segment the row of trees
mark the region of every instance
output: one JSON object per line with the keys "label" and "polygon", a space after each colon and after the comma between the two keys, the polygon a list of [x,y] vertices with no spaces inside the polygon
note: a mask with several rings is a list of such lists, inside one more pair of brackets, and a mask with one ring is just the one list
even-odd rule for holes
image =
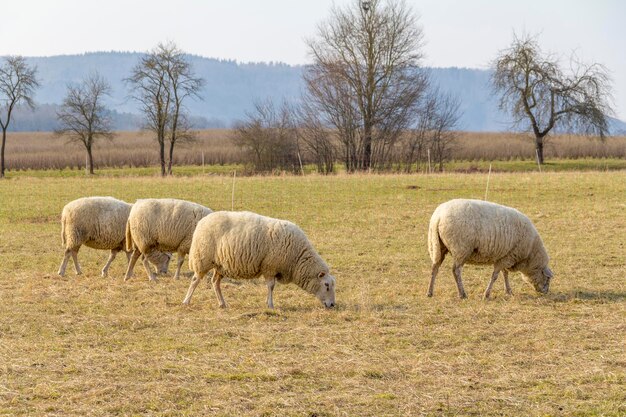
{"label": "row of trees", "polygon": [[[313,62],[305,69],[304,78],[306,89],[295,112],[284,105],[278,111],[272,103],[260,103],[236,129],[235,140],[248,151],[257,168],[266,170],[272,161],[277,162],[276,168],[297,170],[296,157],[302,149],[313,156],[320,172],[332,172],[334,160],[342,160],[347,171],[388,169],[392,163],[402,165],[407,171],[424,159],[424,153],[428,152],[441,170],[454,142],[454,129],[458,127],[460,103],[453,97],[442,93],[432,83],[422,65],[422,46],[423,33],[412,10],[401,0],[356,0],[344,7],[333,7],[329,19],[319,25],[317,35],[306,42]],[[563,70],[558,57],[543,53],[535,38],[526,36],[515,39],[510,47],[498,53],[492,64],[492,87],[500,99],[500,108],[512,116],[514,129],[530,130],[534,135],[538,163],[543,164],[544,138],[557,127],[565,132],[589,134],[604,137],[608,132],[609,117],[612,113],[609,77],[606,68],[598,64],[586,65],[571,57],[569,73]],[[278,155],[269,156],[269,149],[277,149]],[[286,126],[294,126],[293,133]]]}
{"label": "row of trees", "polygon": [[[138,102],[144,117],[144,128],[153,132],[159,147],[159,158],[162,175],[172,174],[172,168],[174,148],[177,143],[194,139],[189,115],[183,105],[188,98],[199,98],[199,92],[204,83],[203,79],[195,76],[190,64],[182,50],[172,43],[159,45],[143,57],[126,80],[131,87],[131,97]],[[89,173],[94,174],[93,151],[94,143],[100,139],[110,139],[114,137],[110,112],[105,105],[105,98],[110,95],[111,86],[98,72],[93,72],[78,84],[69,84],[61,106],[57,113],[60,127],[55,131],[58,135],[66,137],[68,141],[82,144],[86,150]],[[0,154],[0,177],[4,177],[5,169],[4,155],[6,139],[6,133],[16,106],[23,104],[34,107],[33,97],[35,90],[39,85],[36,75],[36,68],[29,66],[23,57],[6,57],[4,65],[0,67],[0,98],[4,98],[3,113],[0,117],[0,125],[2,129],[2,146]]]}
{"label": "row of trees", "polygon": [[[316,36],[306,41],[311,60],[304,72],[305,91],[297,102],[282,105],[261,101],[234,130],[233,141],[247,151],[257,170],[301,169],[303,154],[310,155],[320,172],[333,172],[335,161],[342,161],[348,171],[385,170],[398,163],[407,171],[420,164],[427,152],[441,169],[454,141],[454,130],[458,127],[460,103],[453,97],[442,93],[432,82],[423,66],[423,32],[413,11],[403,0],[354,0],[344,7],[333,6],[329,18],[319,25]],[[609,117],[612,113],[609,77],[606,68],[598,64],[586,65],[570,58],[570,71],[563,71],[558,57],[542,52],[536,38],[515,38],[510,48],[499,52],[493,62],[493,88],[500,98],[500,107],[512,115],[515,127],[529,130],[534,133],[538,162],[543,163],[544,138],[557,127],[564,131],[606,136]],[[188,98],[197,98],[205,80],[195,75],[184,53],[172,43],[159,45],[141,59],[127,79],[131,89],[131,97],[139,103],[147,129],[153,132],[159,147],[161,175],[171,174],[175,144],[194,138],[184,104]],[[111,87],[95,72],[79,85],[70,85],[58,116],[61,126],[58,133],[83,144],[87,151],[91,173],[93,169],[92,147],[95,139],[112,137],[111,122],[103,102]],[[0,68],[0,126],[3,130],[0,175],[4,176],[4,153],[7,129],[15,106],[21,103],[32,106],[32,96],[38,85],[35,68],[29,67],[23,57],[8,57]]]}

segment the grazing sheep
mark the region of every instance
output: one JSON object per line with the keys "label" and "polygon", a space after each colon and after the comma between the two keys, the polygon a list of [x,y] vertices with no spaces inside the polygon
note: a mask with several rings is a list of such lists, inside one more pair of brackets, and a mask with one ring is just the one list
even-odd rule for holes
{"label": "grazing sheep", "polygon": [[427,295],[431,297],[433,293],[435,278],[447,252],[453,257],[453,272],[461,299],[466,297],[461,277],[461,268],[465,263],[476,264],[493,264],[494,268],[492,276],[484,294],[485,299],[489,298],[492,287],[498,276],[499,272],[503,271],[505,288],[508,295],[512,293],[508,279],[508,271],[521,271],[526,281],[533,285],[537,292],[547,293],[553,273],[548,267],[549,258],[537,230],[527,216],[513,208],[479,200],[455,199],[439,205],[431,217],[428,236],[428,247],[432,263],[432,274]]}
{"label": "grazing sheep", "polygon": [[[155,251],[178,252],[178,261],[174,278],[179,279],[180,271],[185,256],[189,251],[194,230],[198,222],[212,211],[208,208],[192,202],[174,199],[143,199],[137,201],[130,211],[126,228],[126,249],[133,252],[128,267],[125,280],[130,279],[135,263],[141,254],[148,256]],[[153,281],[157,279],[145,258],[143,264],[150,280]]]}
{"label": "grazing sheep", "polygon": [[[107,276],[109,267],[119,251],[124,251],[126,222],[132,205],[120,200],[110,197],[88,197],[75,200],[69,203],[63,208],[61,220],[62,228],[62,243],[65,248],[65,254],[61,265],[58,274],[64,277],[70,254],[72,257],[77,275],[82,273],[77,257],[77,253],[82,245],[97,249],[110,250],[110,255],[101,273],[103,277]],[[149,261],[156,265],[160,272],[166,273],[172,255],[166,253],[156,252],[149,257]],[[131,256],[127,252],[127,257]]]}
{"label": "grazing sheep", "polygon": [[264,276],[268,289],[267,306],[273,308],[273,289],[276,282],[285,283],[294,283],[306,291],[315,295],[328,308],[335,306],[335,279],[329,272],[328,266],[315,250],[302,230],[291,222],[271,218],[248,212],[229,212],[224,211],[213,213],[200,221],[194,233],[190,251],[189,266],[195,274],[183,303],[189,304],[193,293],[199,282],[210,270],[214,270],[212,282],[220,307],[227,307],[220,289],[220,280],[224,275],[234,279],[251,279]]}

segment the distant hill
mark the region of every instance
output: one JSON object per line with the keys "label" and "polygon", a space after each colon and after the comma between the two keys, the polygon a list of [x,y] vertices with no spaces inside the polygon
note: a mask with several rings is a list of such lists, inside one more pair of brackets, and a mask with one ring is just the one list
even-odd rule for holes
{"label": "distant hill", "polygon": [[[280,63],[239,63],[232,61],[190,56],[195,72],[207,81],[201,94],[203,101],[189,101],[187,105],[197,128],[228,127],[235,121],[244,117],[256,99],[292,100],[298,98],[303,87],[302,76],[303,66],[292,66]],[[96,52],[77,55],[28,58],[29,63],[37,66],[41,86],[37,91],[35,99],[40,105],[35,112],[21,110],[17,113],[12,130],[52,130],[56,124],[55,111],[65,94],[67,82],[77,82],[96,69],[108,80],[112,87],[112,96],[108,102],[117,129],[137,129],[141,127],[141,118],[137,116],[137,104],[128,97],[128,86],[124,81],[143,54],[131,52]],[[463,115],[460,122],[460,129],[471,131],[501,131],[508,127],[508,117],[498,110],[495,98],[491,94],[489,83],[489,71],[485,70],[461,68],[431,68],[432,79],[445,91],[453,93],[461,99]],[[626,123],[614,121],[614,129],[626,132]]]}

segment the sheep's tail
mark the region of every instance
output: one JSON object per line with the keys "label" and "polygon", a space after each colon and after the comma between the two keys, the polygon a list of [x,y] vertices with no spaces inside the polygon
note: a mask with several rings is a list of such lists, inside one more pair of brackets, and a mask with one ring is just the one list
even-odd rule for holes
{"label": "sheep's tail", "polygon": [[430,221],[428,235],[428,248],[431,259],[433,263],[440,263],[447,250],[441,239],[438,228],[440,220],[438,216],[433,215]]}
{"label": "sheep's tail", "polygon": [[131,229],[129,220],[126,224],[125,239],[125,244],[126,252],[131,252],[133,249],[133,241]]}
{"label": "sheep's tail", "polygon": [[67,244],[65,232],[66,222],[66,218],[63,212],[61,220],[61,234],[62,244],[65,249],[66,246],[66,242]]}

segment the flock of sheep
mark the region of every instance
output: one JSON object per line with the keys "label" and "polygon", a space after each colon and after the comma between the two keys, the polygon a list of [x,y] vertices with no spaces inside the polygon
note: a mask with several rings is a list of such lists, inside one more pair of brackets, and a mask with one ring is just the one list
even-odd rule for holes
{"label": "flock of sheep", "polygon": [[[129,260],[125,280],[131,279],[135,264],[140,257],[150,280],[156,280],[156,273],[166,273],[173,252],[179,255],[174,277],[178,279],[185,256],[189,253],[189,265],[194,275],[183,303],[189,304],[194,291],[201,279],[213,270],[212,282],[220,307],[226,307],[220,286],[221,278],[244,279],[264,278],[267,285],[267,306],[273,309],[273,290],[276,283],[293,283],[315,296],[328,308],[335,306],[335,277],[330,274],[329,267],[313,247],[302,230],[293,223],[248,212],[214,211],[196,203],[174,199],[141,199],[132,205],[110,197],[86,197],[69,202],[62,211],[62,237],[65,253],[59,272],[63,277],[71,255],[77,274],[82,274],[77,255],[82,245],[97,249],[110,250],[110,255],[102,271],[102,276],[106,276],[111,263],[119,251],[124,251]],[[453,258],[453,273],[461,299],[466,297],[460,271],[464,264],[494,264],[494,270],[483,297],[488,298],[499,273],[503,273],[506,292],[512,294],[507,272],[519,271],[538,292],[547,293],[553,273],[548,266],[549,258],[537,230],[528,218],[516,209],[480,200],[455,199],[442,204],[432,214],[428,234],[428,247],[432,263],[432,273],[427,295],[432,297],[436,275],[447,253]]]}

